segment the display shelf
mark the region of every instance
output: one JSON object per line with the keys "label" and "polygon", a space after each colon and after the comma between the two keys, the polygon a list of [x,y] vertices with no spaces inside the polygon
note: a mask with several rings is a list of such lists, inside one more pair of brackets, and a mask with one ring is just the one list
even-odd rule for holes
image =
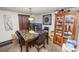
{"label": "display shelf", "polygon": [[63,34],[59,33],[56,33],[56,35],[61,36]]}
{"label": "display shelf", "polygon": [[74,39],[75,39],[76,31],[77,19],[78,19],[76,14],[72,13],[71,14],[69,13],[60,13],[62,14],[58,13],[56,14],[55,15],[55,23],[54,34],[54,38],[53,42],[57,43],[58,45],[62,45],[63,43],[67,41],[67,39],[71,38]]}

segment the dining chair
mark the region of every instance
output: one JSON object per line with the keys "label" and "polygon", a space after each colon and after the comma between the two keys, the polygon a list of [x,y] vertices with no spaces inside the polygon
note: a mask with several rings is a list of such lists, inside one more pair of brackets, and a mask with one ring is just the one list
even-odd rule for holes
{"label": "dining chair", "polygon": [[48,32],[45,32],[45,35],[47,40],[47,44],[48,44],[49,32],[49,27],[44,27],[44,30]]}
{"label": "dining chair", "polygon": [[23,46],[25,45],[25,41],[23,37],[21,35],[19,31],[17,31],[15,32],[18,38],[20,47],[22,49],[20,50],[22,53]]}
{"label": "dining chair", "polygon": [[49,27],[44,27],[44,30],[48,31],[49,34]]}
{"label": "dining chair", "polygon": [[48,44],[49,42],[48,38],[49,40],[49,37],[48,32],[43,33],[45,34],[46,43]]}
{"label": "dining chair", "polygon": [[45,49],[45,37],[42,33],[38,38],[35,43],[35,46],[38,51],[38,53],[40,49],[44,47]]}

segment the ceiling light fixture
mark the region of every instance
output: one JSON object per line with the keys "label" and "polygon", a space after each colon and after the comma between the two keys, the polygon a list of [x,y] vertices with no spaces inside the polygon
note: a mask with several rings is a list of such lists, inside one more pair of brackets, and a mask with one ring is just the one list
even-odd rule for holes
{"label": "ceiling light fixture", "polygon": [[31,21],[34,20],[34,17],[32,17],[32,8],[29,8],[29,11],[30,17],[27,19]]}

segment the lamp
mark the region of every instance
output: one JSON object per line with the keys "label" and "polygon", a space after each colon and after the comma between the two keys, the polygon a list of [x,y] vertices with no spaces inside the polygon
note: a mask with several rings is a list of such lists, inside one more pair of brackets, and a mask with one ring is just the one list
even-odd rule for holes
{"label": "lamp", "polygon": [[29,11],[30,17],[27,19],[31,21],[34,20],[34,17],[32,17],[32,10],[31,12],[32,8],[29,8]]}

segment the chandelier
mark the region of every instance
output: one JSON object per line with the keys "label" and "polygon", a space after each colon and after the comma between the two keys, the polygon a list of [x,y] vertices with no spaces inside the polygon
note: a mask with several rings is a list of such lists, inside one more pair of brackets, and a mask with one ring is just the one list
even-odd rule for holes
{"label": "chandelier", "polygon": [[27,19],[31,21],[34,20],[34,17],[32,17],[32,8],[29,8],[29,11],[30,17]]}

